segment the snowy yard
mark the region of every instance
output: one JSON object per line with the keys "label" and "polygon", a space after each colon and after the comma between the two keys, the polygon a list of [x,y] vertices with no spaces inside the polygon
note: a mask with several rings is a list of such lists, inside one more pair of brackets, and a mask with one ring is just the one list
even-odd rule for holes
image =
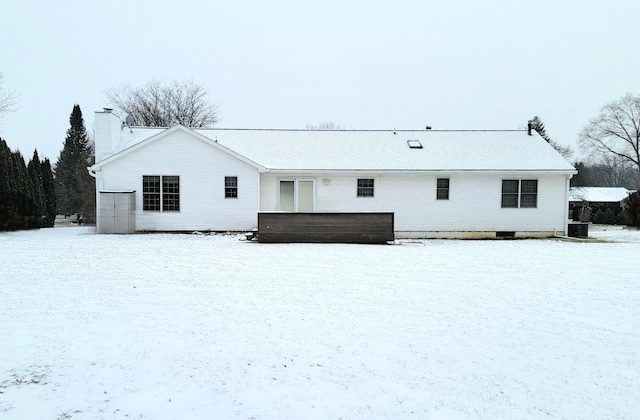
{"label": "snowy yard", "polygon": [[613,242],[550,240],[475,241],[406,241],[387,246],[312,244],[264,244],[242,241],[239,236],[175,235],[162,234],[121,236],[93,235],[87,226],[0,234],[0,418],[7,419],[271,419],[640,418],[640,231],[592,230],[590,234]]}

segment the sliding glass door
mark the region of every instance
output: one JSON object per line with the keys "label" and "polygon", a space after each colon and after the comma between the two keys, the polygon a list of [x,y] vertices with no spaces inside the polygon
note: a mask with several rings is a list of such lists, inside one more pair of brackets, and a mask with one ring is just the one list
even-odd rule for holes
{"label": "sliding glass door", "polygon": [[289,212],[314,212],[314,180],[295,179],[279,180],[279,210]]}

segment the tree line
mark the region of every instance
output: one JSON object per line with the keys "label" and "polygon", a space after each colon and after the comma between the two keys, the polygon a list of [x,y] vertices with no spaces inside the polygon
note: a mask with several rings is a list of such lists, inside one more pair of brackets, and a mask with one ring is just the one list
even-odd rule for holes
{"label": "tree line", "polygon": [[78,221],[90,223],[95,222],[95,181],[86,168],[94,163],[92,144],[88,137],[79,105],[74,105],[70,118],[70,127],[67,132],[62,151],[53,169],[48,158],[40,161],[37,150],[27,165],[20,151],[12,151],[4,139],[0,139],[0,231],[7,231],[48,227],[53,227],[57,213],[66,216],[76,215]]}
{"label": "tree line", "polygon": [[40,160],[36,149],[32,158],[27,165],[20,151],[12,151],[4,139],[0,139],[0,231],[6,231],[52,227],[55,221],[56,213],[56,198],[53,174],[49,159]]}

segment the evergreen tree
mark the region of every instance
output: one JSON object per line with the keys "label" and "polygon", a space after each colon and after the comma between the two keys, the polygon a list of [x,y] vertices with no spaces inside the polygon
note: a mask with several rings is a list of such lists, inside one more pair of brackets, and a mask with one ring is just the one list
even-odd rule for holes
{"label": "evergreen tree", "polygon": [[13,176],[13,169],[11,155],[11,151],[8,146],[4,139],[0,138],[0,193],[6,193],[10,192],[11,188],[11,179]]}
{"label": "evergreen tree", "polygon": [[604,213],[601,208],[598,208],[595,212],[592,217],[592,222],[595,224],[603,224],[604,222]]}
{"label": "evergreen tree", "polygon": [[615,224],[616,220],[615,214],[613,212],[611,208],[607,208],[603,215],[602,223],[607,224],[611,224],[611,225]]}
{"label": "evergreen tree", "polygon": [[633,226],[640,228],[640,191],[636,191],[628,196],[624,201],[624,211],[628,225]]}
{"label": "evergreen tree", "polygon": [[528,123],[531,124],[531,128],[538,132],[539,135],[544,139],[557,151],[566,159],[570,159],[573,154],[573,150],[568,146],[563,146],[554,141],[546,132],[546,129],[543,122],[538,116],[534,116],[533,119],[529,120]]}
{"label": "evergreen tree", "polygon": [[45,184],[47,178],[50,185],[49,190],[53,191],[53,179],[48,159],[46,163],[46,174],[43,170],[43,165],[36,150],[29,164],[25,164],[24,158],[19,151],[12,152],[5,141],[0,138],[0,231],[38,228],[43,225],[43,217],[46,213],[47,198]]}
{"label": "evergreen tree", "polygon": [[626,225],[627,223],[627,219],[625,215],[624,211],[620,211],[616,216],[616,224],[619,225]]}
{"label": "evergreen tree", "polygon": [[76,179],[80,194],[81,206],[79,210],[79,215],[81,215],[83,223],[95,223],[96,207],[96,197],[95,180],[89,173],[87,168],[95,163],[95,158],[91,144],[90,144],[81,152],[76,169]]}
{"label": "evergreen tree", "polygon": [[48,158],[44,158],[46,159],[41,163],[42,183],[45,200],[45,204],[44,213],[45,217],[43,227],[54,227],[55,219],[57,212],[55,188],[55,184],[50,162]]}
{"label": "evergreen tree", "polygon": [[14,203],[13,215],[10,221],[10,230],[28,229],[32,227],[33,207],[34,207],[33,198],[33,190],[26,165],[22,154],[18,151],[11,153],[15,184],[12,194]]}
{"label": "evergreen tree", "polygon": [[70,116],[70,127],[67,131],[63,149],[60,154],[56,167],[55,174],[55,183],[56,199],[59,213],[69,215],[79,212],[82,204],[80,189],[76,175],[79,161],[88,144],[88,138],[80,106],[76,104]]}
{"label": "evergreen tree", "polygon": [[32,208],[33,212],[30,216],[30,227],[37,228],[42,227],[45,214],[45,196],[43,186],[43,179],[41,163],[36,149],[32,158],[27,167],[28,170],[29,180],[31,184],[33,206]]}
{"label": "evergreen tree", "polygon": [[544,124],[538,116],[534,116],[533,119],[529,120],[529,122],[534,130],[536,130],[542,138],[546,140],[547,142],[551,142],[551,139],[546,132],[546,129]]}
{"label": "evergreen tree", "polygon": [[4,140],[0,138],[0,231],[9,230],[10,221],[12,220],[14,211],[13,182],[14,173],[12,159],[12,153],[7,144]]}

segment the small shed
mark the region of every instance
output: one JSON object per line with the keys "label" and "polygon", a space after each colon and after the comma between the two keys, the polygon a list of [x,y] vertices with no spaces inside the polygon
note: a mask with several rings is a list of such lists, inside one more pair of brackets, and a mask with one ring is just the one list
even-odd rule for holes
{"label": "small shed", "polygon": [[117,191],[100,191],[100,211],[97,220],[97,232],[103,234],[130,234],[135,232],[135,191],[127,191],[123,192]]}

